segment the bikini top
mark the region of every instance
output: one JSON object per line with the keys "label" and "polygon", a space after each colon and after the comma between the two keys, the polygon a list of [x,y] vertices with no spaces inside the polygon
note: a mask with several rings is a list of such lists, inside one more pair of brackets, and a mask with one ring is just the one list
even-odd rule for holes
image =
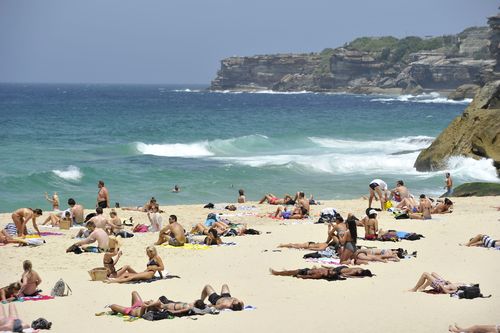
{"label": "bikini top", "polygon": [[153,259],[150,259],[147,264],[147,266],[159,266],[157,262]]}

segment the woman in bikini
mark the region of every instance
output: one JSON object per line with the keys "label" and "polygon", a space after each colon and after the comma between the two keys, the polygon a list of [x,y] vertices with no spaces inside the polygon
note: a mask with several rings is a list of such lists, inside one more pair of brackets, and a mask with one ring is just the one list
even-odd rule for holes
{"label": "woman in bikini", "polygon": [[352,258],[353,260],[355,252],[356,254],[357,248],[356,244],[357,236],[356,221],[351,219],[347,221],[347,230],[343,234],[339,234],[339,239],[341,247],[340,258],[340,262],[343,263],[349,264]]}
{"label": "woman in bikini", "polygon": [[424,272],[421,276],[414,288],[413,288],[408,291],[415,292],[420,292],[425,290],[429,286],[438,293],[449,294],[456,292],[461,284],[451,282],[446,280],[441,277],[436,273],[430,273]]}
{"label": "woman in bikini", "polygon": [[[7,316],[2,304],[0,307],[0,333],[5,331],[10,332],[23,332],[23,329],[31,328],[29,324],[23,324],[19,316],[16,308],[14,304],[10,302],[9,307],[9,315]],[[34,330],[33,332],[38,332],[38,330]]]}
{"label": "woman in bikini", "polygon": [[367,276],[369,277],[373,276],[370,270],[363,269],[354,267],[350,268],[346,266],[338,266],[333,268],[329,267],[315,268],[308,269],[310,268],[292,270],[278,271],[271,269],[270,270],[271,275],[284,276],[291,276],[304,279],[316,279],[337,280],[341,280],[346,278],[363,277]]}
{"label": "woman in bikini", "polygon": [[33,296],[37,295],[39,291],[37,287],[41,284],[42,280],[37,272],[32,269],[32,262],[26,259],[23,263],[23,269],[24,271],[21,278],[21,288],[18,295],[21,297],[28,296]]}
{"label": "woman in bikini", "polygon": [[10,302],[16,299],[17,299],[17,295],[18,295],[21,288],[21,283],[17,282],[14,282],[5,287],[1,288],[0,289],[0,301],[3,302]]}
{"label": "woman in bikini", "polygon": [[[112,236],[110,236],[108,244],[109,248],[105,253],[103,259],[103,264],[107,271],[107,278],[113,278],[120,277],[126,273],[138,273],[133,269],[128,265],[124,266],[117,271],[115,266],[119,260],[122,255],[122,251],[120,250],[121,244],[121,238]],[[117,259],[113,259],[114,256]]]}
{"label": "woman in bikini", "polygon": [[27,208],[20,208],[11,215],[12,219],[15,224],[17,231],[18,236],[23,237],[27,234],[27,230],[26,225],[29,220],[32,220],[33,226],[40,236],[40,231],[38,227],[36,222],[36,218],[42,215],[42,210],[38,208],[37,209]]}
{"label": "woman in bikini", "polygon": [[53,198],[49,198],[48,194],[49,193],[45,192],[45,196],[46,200],[52,204],[53,211],[59,212],[59,198],[57,192],[54,192],[54,193],[52,197]]}
{"label": "woman in bikini", "polygon": [[164,269],[164,265],[162,259],[158,256],[156,248],[153,246],[149,246],[146,248],[146,252],[149,259],[146,270],[142,272],[136,272],[128,266],[122,267],[123,273],[115,278],[110,278],[107,280],[102,281],[108,283],[123,283],[131,281],[148,280],[153,278],[157,271],[162,278],[162,272]]}

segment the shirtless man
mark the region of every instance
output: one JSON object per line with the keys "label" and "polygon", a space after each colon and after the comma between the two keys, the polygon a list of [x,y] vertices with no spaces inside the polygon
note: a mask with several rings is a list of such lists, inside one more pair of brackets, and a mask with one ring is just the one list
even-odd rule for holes
{"label": "shirtless man", "polygon": [[453,192],[453,182],[451,176],[451,175],[448,171],[445,175],[445,184],[444,189],[445,187],[446,191],[442,196],[450,196]]}
{"label": "shirtless man", "polygon": [[59,198],[57,192],[54,192],[54,193],[52,197],[53,198],[49,198],[48,194],[49,193],[45,192],[45,196],[46,200],[50,202],[54,211],[58,211],[59,209]]}
{"label": "shirtless man", "polygon": [[96,210],[96,215],[90,219],[89,220],[88,222],[93,222],[97,228],[105,229],[106,225],[108,224],[108,220],[107,219],[103,214],[103,210],[101,207],[97,207]]}
{"label": "shirtless man", "polygon": [[36,218],[42,215],[42,210],[38,208],[37,209],[25,208],[21,208],[12,213],[11,217],[16,227],[18,236],[23,237],[27,234],[27,229],[26,225],[29,220],[32,220],[33,226],[40,236],[40,231],[38,227],[36,222]]}
{"label": "shirtless man", "polygon": [[208,297],[209,302],[217,309],[220,310],[226,309],[230,309],[234,311],[241,311],[244,307],[244,303],[240,300],[231,296],[229,289],[227,284],[223,284],[221,290],[221,294],[219,295],[215,292],[212,286],[206,285],[203,289],[201,294],[201,298],[200,298],[202,302]]}
{"label": "shirtless man", "polygon": [[415,200],[407,188],[402,180],[398,180],[396,183],[396,187],[390,191],[391,193],[392,198],[397,202],[398,202],[397,208],[402,208],[406,205],[410,204],[414,206],[418,205],[417,204]]}
{"label": "shirtless man", "polygon": [[111,219],[107,220],[106,228],[108,232],[108,234],[116,234],[124,230],[124,228],[122,222],[118,216],[117,215],[116,211],[112,210],[110,213],[110,218]]}
{"label": "shirtless man", "polygon": [[[91,234],[85,239],[77,242],[73,244],[70,248],[74,246],[79,246],[88,245],[93,243],[97,241],[97,245],[99,250],[99,252],[103,252],[108,249],[109,237],[107,233],[101,228],[96,228],[96,226],[93,222],[89,221],[86,225]],[[68,252],[69,248],[66,252]]]}
{"label": "shirtless man", "polygon": [[310,211],[310,204],[309,200],[305,198],[305,193],[303,192],[297,192],[295,197],[296,205],[304,209],[305,210],[305,214],[303,215],[309,215]]}
{"label": "shirtless man", "polygon": [[96,207],[104,208],[108,208],[110,207],[109,202],[109,193],[102,180],[99,180],[98,185],[99,191],[98,191]]}
{"label": "shirtless man", "polygon": [[77,205],[75,201],[73,198],[69,198],[67,203],[68,203],[71,212],[73,217],[73,223],[82,224],[84,221],[84,209],[82,205],[78,204]]}
{"label": "shirtless man", "polygon": [[413,213],[409,212],[409,215],[410,219],[417,219],[426,220],[431,219],[432,202],[423,194],[420,195],[420,200],[419,204],[418,213]]}
{"label": "shirtless man", "polygon": [[371,208],[371,205],[374,198],[377,200],[379,199],[381,203],[381,209],[384,210],[384,205],[387,200],[387,194],[386,192],[388,188],[386,183],[383,180],[379,179],[375,179],[370,182],[369,187],[369,206],[367,207]]}
{"label": "shirtless man", "polygon": [[379,228],[378,227],[377,212],[373,209],[368,212],[368,218],[366,222],[364,223],[365,233],[365,239],[368,240],[376,240],[377,238]]}
{"label": "shirtless man", "polygon": [[183,227],[178,223],[176,215],[170,215],[169,220],[169,224],[160,230],[158,241],[154,245],[160,245],[164,243],[168,243],[169,245],[178,247],[183,246],[186,242],[185,231]]}
{"label": "shirtless man", "polygon": [[446,198],[445,197],[444,202],[440,203],[433,208],[431,212],[433,214],[440,214],[451,213],[453,212],[449,209],[453,206],[453,202],[450,199]]}

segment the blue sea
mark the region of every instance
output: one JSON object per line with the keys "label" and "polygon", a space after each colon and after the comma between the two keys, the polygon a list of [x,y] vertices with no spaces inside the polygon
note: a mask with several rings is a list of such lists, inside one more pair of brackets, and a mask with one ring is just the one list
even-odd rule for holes
{"label": "blue sea", "polygon": [[[393,96],[338,94],[261,92],[255,93],[209,92],[202,86],[136,85],[0,84],[0,212],[8,212],[20,207],[39,207],[46,210],[51,206],[44,198],[44,193],[57,191],[64,203],[71,196],[88,208],[95,207],[98,180],[103,179],[109,190],[112,203],[118,202],[123,206],[141,205],[153,195],[163,205],[235,201],[238,189],[244,189],[249,200],[258,200],[266,191],[281,195],[302,190],[319,200],[356,198],[367,194],[369,180],[381,178],[391,185],[402,178],[414,194],[424,193],[437,195],[443,192],[444,171],[419,173],[412,167],[419,150],[428,146],[453,118],[461,114],[470,101],[454,102],[434,93],[416,96]],[[456,184],[471,181],[499,181],[491,161],[455,157],[450,160],[448,167]],[[181,193],[170,193],[176,183],[181,187]]]}

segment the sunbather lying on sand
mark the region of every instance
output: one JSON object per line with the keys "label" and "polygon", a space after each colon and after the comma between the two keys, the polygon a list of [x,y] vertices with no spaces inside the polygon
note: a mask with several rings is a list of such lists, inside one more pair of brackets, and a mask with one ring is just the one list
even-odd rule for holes
{"label": "sunbather lying on sand", "polygon": [[9,235],[7,231],[5,229],[1,229],[0,232],[0,243],[7,244],[12,243],[24,245],[28,245],[28,243],[24,240],[19,239],[15,239]]}
{"label": "sunbather lying on sand", "polygon": [[439,214],[452,213],[452,212],[451,208],[453,207],[453,203],[450,199],[446,198],[445,198],[443,202],[438,203],[431,211],[432,214]]}
{"label": "sunbather lying on sand", "polygon": [[122,210],[130,211],[149,212],[153,207],[157,205],[157,202],[155,198],[153,196],[151,199],[142,206],[130,207],[123,207]]}
{"label": "sunbather lying on sand", "polygon": [[16,299],[17,299],[17,295],[18,295],[21,288],[21,283],[19,282],[14,282],[5,287],[1,288],[0,289],[0,301],[3,302],[10,302]]}
{"label": "sunbather lying on sand", "polygon": [[287,210],[287,208],[282,206],[279,206],[274,214],[270,215],[275,218],[292,219],[301,219],[307,216],[307,211],[305,208],[296,206],[291,210]]}
{"label": "sunbather lying on sand", "polygon": [[229,309],[234,311],[238,311],[243,310],[244,306],[243,301],[231,296],[228,285],[224,283],[221,288],[221,294],[219,295],[215,292],[212,286],[207,285],[203,288],[200,299],[196,304],[200,304],[202,302],[208,297],[209,302],[218,310]]}
{"label": "sunbather lying on sand", "polygon": [[338,266],[334,268],[308,268],[292,270],[278,271],[271,269],[270,270],[271,275],[284,276],[291,276],[304,279],[323,279],[331,281],[340,280],[351,277],[358,277],[373,276],[370,270],[367,270],[359,268],[350,268],[346,266]]}
{"label": "sunbather lying on sand", "polygon": [[[23,324],[22,320],[19,317],[19,315],[15,306],[12,302],[9,305],[9,315],[6,314],[3,305],[0,305],[0,331],[2,332],[6,331],[7,332],[23,332],[23,329],[31,328],[29,324]],[[34,330],[33,332],[38,332],[38,330]]]}
{"label": "sunbather lying on sand", "polygon": [[459,289],[457,288],[463,284],[459,283],[453,283],[442,278],[436,273],[430,273],[424,272],[421,276],[416,285],[408,291],[415,292],[419,292],[423,291],[430,286],[434,290],[440,293],[446,294],[450,294],[455,292]]}
{"label": "sunbather lying on sand", "polygon": [[291,205],[295,204],[295,202],[292,197],[288,194],[285,194],[283,199],[279,198],[273,194],[272,193],[268,193],[259,201],[259,205],[266,201],[268,203],[272,205],[280,205],[278,204],[285,205]]}
{"label": "sunbather lying on sand", "polygon": [[326,250],[328,246],[333,246],[338,243],[334,240],[333,240],[329,243],[318,243],[314,242],[298,243],[294,243],[280,244],[279,243],[278,248],[288,248],[301,249],[305,249],[315,251],[322,251]]}
{"label": "sunbather lying on sand", "polygon": [[137,272],[129,267],[130,266],[126,266],[122,269],[127,272],[125,272],[120,276],[116,278],[107,278],[109,279],[102,282],[111,283],[123,283],[133,281],[147,280],[152,279],[157,271],[162,278],[162,273],[164,269],[164,265],[162,259],[158,256],[156,248],[153,246],[148,246],[146,249],[146,253],[149,259],[146,270],[142,272]]}
{"label": "sunbather lying on sand", "polygon": [[493,248],[500,245],[500,240],[495,240],[489,236],[487,235],[479,234],[474,237],[470,239],[467,243],[463,244],[459,244],[461,245],[468,246],[468,247],[475,246],[480,246],[488,248]]}
{"label": "sunbather lying on sand", "polygon": [[466,328],[459,327],[456,323],[454,325],[450,325],[449,328],[449,332],[460,333],[500,333],[500,324],[494,325],[474,325],[470,327]]}
{"label": "sunbather lying on sand", "polygon": [[382,262],[395,261],[399,261],[398,255],[391,250],[373,249],[358,249],[355,254],[354,261],[355,264],[367,264],[371,261]]}

